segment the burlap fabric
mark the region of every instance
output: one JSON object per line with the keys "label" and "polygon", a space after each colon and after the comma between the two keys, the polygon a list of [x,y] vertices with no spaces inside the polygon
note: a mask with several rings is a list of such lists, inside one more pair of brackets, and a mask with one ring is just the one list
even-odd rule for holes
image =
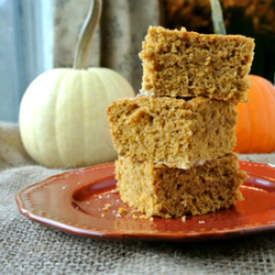
{"label": "burlap fabric", "polygon": [[[37,165],[27,156],[21,143],[17,125],[0,122],[0,254],[0,274],[132,274],[262,274],[275,274],[275,233],[264,233],[259,235],[221,241],[211,241],[200,243],[172,243],[156,242],[96,240],[88,238],[74,236],[29,220],[18,212],[15,200],[15,193],[22,188],[54,174],[61,172],[61,170],[53,170]],[[273,154],[267,155],[252,155],[247,158],[259,161],[275,163],[275,158]],[[242,156],[243,160],[248,156]]]}

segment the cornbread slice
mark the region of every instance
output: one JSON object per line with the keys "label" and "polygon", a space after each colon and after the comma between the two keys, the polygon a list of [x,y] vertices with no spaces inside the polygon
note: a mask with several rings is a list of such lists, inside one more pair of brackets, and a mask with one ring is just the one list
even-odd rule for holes
{"label": "cornbread slice", "polygon": [[222,100],[230,100],[237,102],[246,100],[246,92],[249,85],[247,76],[250,69],[253,57],[254,42],[253,39],[238,35],[229,35],[201,34],[194,32],[188,32],[183,28],[180,30],[169,30],[162,27],[150,27],[144,41],[140,56],[143,62],[143,75],[142,92],[158,97],[163,96],[179,97],[196,96],[202,96]]}
{"label": "cornbread slice", "polygon": [[121,199],[131,207],[144,213],[148,217],[155,215],[162,217],[169,217],[173,216],[178,217],[185,215],[199,215],[231,207],[236,200],[241,200],[242,196],[239,187],[246,178],[246,173],[242,171],[238,171],[238,158],[232,153],[215,160],[208,161],[203,165],[186,170],[174,168],[169,168],[163,165],[155,165],[151,162],[135,162],[129,158],[120,157],[116,162],[116,177]]}
{"label": "cornbread slice", "polygon": [[188,100],[165,97],[156,97],[142,96],[131,99],[122,99],[113,103],[108,107],[107,112],[114,146],[119,155],[129,157],[136,161],[150,161],[157,163],[164,164],[169,167],[174,167],[187,169],[195,165],[202,164],[204,161],[216,158],[232,151],[235,143],[235,134],[236,112],[233,104],[223,101],[212,100],[202,97],[198,97]]}

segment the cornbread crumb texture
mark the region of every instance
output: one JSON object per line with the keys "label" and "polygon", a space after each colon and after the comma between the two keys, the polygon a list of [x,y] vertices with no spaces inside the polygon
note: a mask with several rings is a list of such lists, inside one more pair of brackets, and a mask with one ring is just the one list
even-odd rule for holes
{"label": "cornbread crumb texture", "polygon": [[187,168],[200,164],[207,160],[214,159],[227,153],[231,152],[235,144],[235,134],[236,112],[233,104],[227,102],[207,99],[208,98],[198,97],[188,100],[163,97],[159,98],[142,96],[131,100],[125,99],[114,102],[107,110],[114,147],[117,151],[119,155],[129,157],[136,161],[150,161],[165,164],[170,167]]}
{"label": "cornbread crumb texture", "polygon": [[240,35],[229,35],[201,34],[193,32],[188,32],[183,28],[180,30],[169,30],[162,27],[150,27],[142,48],[140,55],[143,65],[143,76],[142,91],[146,91],[157,96],[185,97],[188,96],[202,96],[222,100],[230,100],[235,103],[246,99],[246,91],[249,85],[247,76],[249,72],[252,63],[254,46],[254,40]]}
{"label": "cornbread crumb texture", "polygon": [[122,207],[118,209],[117,213],[121,214],[120,215],[128,212],[127,209],[126,209]]}
{"label": "cornbread crumb texture", "polygon": [[181,219],[181,220],[183,223],[186,222],[186,216],[182,216]]}
{"label": "cornbread crumb texture", "polygon": [[110,209],[111,205],[112,204],[109,203],[105,204],[105,205],[103,209],[103,211],[106,211]]}
{"label": "cornbread crumb texture", "polygon": [[131,207],[144,213],[146,217],[157,216],[168,218],[171,217],[181,217],[187,215],[199,215],[231,207],[236,200],[243,199],[239,187],[246,178],[245,172],[238,170],[238,158],[233,154],[229,154],[225,156],[215,160],[208,161],[203,165],[186,170],[174,168],[169,168],[163,165],[155,165],[150,162],[135,162],[129,158],[119,157],[116,163],[116,177],[121,198],[126,203]]}

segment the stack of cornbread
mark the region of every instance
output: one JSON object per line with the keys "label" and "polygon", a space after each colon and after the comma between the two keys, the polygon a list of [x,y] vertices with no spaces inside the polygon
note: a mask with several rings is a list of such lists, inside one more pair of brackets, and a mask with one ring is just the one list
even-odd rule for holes
{"label": "stack of cornbread", "polygon": [[113,103],[107,110],[114,146],[119,155],[116,165],[116,177],[121,199],[135,209],[142,212],[147,216],[176,217],[187,215],[198,215],[231,207],[236,200],[243,199],[239,187],[247,176],[243,171],[239,171],[237,156],[232,153],[235,142],[235,126],[237,118],[235,107],[239,102],[245,100],[248,87],[248,74],[252,62],[254,45],[253,39],[237,35],[210,35],[188,32],[183,28],[179,30],[169,30],[162,27],[150,27],[146,36],[140,56],[143,62],[143,80],[141,94],[134,99],[122,99]]}

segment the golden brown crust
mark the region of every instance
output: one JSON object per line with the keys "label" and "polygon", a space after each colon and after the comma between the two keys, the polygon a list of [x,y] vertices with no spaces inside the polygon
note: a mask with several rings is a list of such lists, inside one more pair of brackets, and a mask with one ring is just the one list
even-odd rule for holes
{"label": "golden brown crust", "polygon": [[173,216],[180,217],[184,215],[199,215],[204,214],[222,209],[226,209],[232,206],[236,200],[242,199],[239,187],[246,178],[245,172],[238,170],[238,158],[233,154],[229,154],[218,159],[209,161],[203,165],[186,170],[174,168],[169,168],[163,165],[155,165],[151,162],[135,162],[129,158],[120,157],[116,162],[116,177],[121,198],[125,202],[131,207],[145,213],[147,217],[155,215],[163,217],[169,217]]}
{"label": "golden brown crust", "polygon": [[252,62],[254,45],[253,39],[238,35],[209,35],[187,32],[184,28],[180,30],[168,30],[161,27],[150,27],[143,43],[143,48],[140,54],[144,68],[142,92],[151,96],[142,96],[130,99],[122,99],[111,104],[107,110],[114,146],[119,155],[116,165],[116,177],[121,198],[125,202],[131,207],[145,213],[145,217],[151,217],[155,215],[162,217],[181,217],[188,214],[199,215],[231,207],[236,200],[242,199],[239,187],[246,178],[245,172],[239,171],[237,155],[231,153],[235,143],[235,127],[237,116],[234,106],[239,102],[245,100],[248,86],[248,74]]}
{"label": "golden brown crust", "polygon": [[169,96],[174,97],[199,96],[203,96],[220,100],[229,100],[235,103],[246,100],[246,92],[249,85],[247,76],[250,70],[253,57],[254,42],[253,39],[238,35],[229,35],[201,34],[194,32],[188,32],[183,28],[180,30],[169,30],[162,27],[150,27],[144,41],[140,56],[143,62],[143,77],[142,90],[151,93],[155,96]]}
{"label": "golden brown crust", "polygon": [[188,100],[163,97],[158,98],[145,96],[132,99],[123,99],[115,102],[107,108],[107,112],[114,146],[119,155],[126,156],[138,161],[151,161],[164,164],[170,167],[185,168],[189,168],[204,161],[217,158],[232,151],[235,144],[235,134],[236,112],[233,104],[222,101],[211,100],[206,98],[198,97]]}

